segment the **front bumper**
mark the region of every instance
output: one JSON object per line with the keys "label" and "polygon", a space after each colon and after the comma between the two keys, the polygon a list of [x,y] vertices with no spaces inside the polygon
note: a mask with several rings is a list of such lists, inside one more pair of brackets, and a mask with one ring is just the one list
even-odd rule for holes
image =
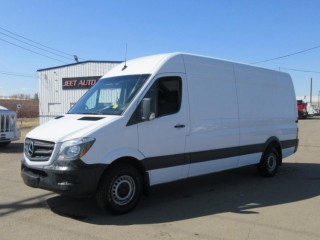
{"label": "front bumper", "polygon": [[70,195],[85,195],[94,193],[97,189],[100,179],[107,166],[106,164],[85,164],[82,160],[78,159],[79,160],[67,161],[57,161],[50,165],[46,166],[31,166],[27,164],[25,160],[22,160],[21,169],[21,175],[24,182],[27,185],[34,188],[39,188],[47,190],[61,194]]}

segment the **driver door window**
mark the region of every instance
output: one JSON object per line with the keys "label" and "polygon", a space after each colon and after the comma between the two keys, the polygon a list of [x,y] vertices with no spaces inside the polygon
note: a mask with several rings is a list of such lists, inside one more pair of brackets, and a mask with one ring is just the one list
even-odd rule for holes
{"label": "driver door window", "polygon": [[151,98],[151,112],[155,113],[155,117],[160,117],[173,114],[178,112],[180,108],[181,104],[181,99],[182,85],[180,77],[164,77],[157,80],[148,92],[144,98]]}

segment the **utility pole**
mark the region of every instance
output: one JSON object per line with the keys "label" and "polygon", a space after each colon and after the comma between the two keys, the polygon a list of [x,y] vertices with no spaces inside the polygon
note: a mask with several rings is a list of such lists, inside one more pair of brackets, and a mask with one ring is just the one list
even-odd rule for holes
{"label": "utility pole", "polygon": [[312,104],[312,79],[311,77],[310,88],[310,107]]}

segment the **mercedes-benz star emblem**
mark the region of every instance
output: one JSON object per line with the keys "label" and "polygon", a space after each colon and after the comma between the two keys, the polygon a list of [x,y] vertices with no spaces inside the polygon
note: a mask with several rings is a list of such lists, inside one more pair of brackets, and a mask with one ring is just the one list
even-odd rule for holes
{"label": "mercedes-benz star emblem", "polygon": [[28,146],[28,150],[27,148],[29,156],[31,156],[32,157],[34,153],[34,142],[32,141],[30,141]]}

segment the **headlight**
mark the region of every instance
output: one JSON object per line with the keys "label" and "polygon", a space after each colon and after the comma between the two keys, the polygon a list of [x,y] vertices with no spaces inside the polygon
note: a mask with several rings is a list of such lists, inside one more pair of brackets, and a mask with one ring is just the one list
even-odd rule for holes
{"label": "headlight", "polygon": [[80,138],[67,141],[62,143],[62,144],[59,151],[58,160],[75,160],[85,155],[89,150],[93,144],[95,140],[94,138],[90,138],[84,137],[86,138]]}

